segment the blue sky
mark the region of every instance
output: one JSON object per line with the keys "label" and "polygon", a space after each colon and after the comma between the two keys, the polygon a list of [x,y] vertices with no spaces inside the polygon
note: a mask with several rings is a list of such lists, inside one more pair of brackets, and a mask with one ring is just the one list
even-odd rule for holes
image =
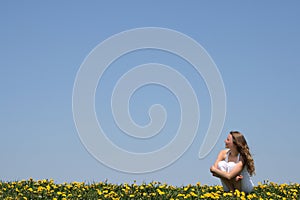
{"label": "blue sky", "polygon": [[[257,173],[253,178],[255,183],[266,180],[282,183],[296,182],[300,180],[300,175],[297,171],[300,164],[298,157],[300,134],[299,122],[300,50],[300,6],[298,1],[283,2],[279,1],[224,2],[192,1],[187,2],[179,1],[133,1],[129,3],[113,1],[92,1],[88,2],[54,1],[41,2],[37,1],[16,2],[12,1],[1,1],[0,6],[0,92],[0,121],[1,129],[0,152],[1,165],[0,170],[0,179],[5,181],[32,178],[36,179],[51,178],[58,182],[71,181],[102,181],[106,179],[114,183],[155,180],[176,185],[200,182],[204,184],[219,184],[218,180],[210,175],[209,168],[224,145],[223,141],[230,130],[239,130],[245,134],[254,157]],[[148,151],[164,145],[173,137],[178,124],[178,103],[168,91],[161,87],[144,87],[133,96],[130,108],[134,119],[141,124],[147,124],[146,111],[154,103],[161,102],[169,113],[164,134],[147,145],[116,135],[107,101],[114,83],[123,72],[138,64],[150,62],[164,62],[176,68],[190,80],[199,100],[201,115],[198,134],[190,147],[181,158],[171,165],[159,171],[139,175],[120,172],[109,168],[99,162],[86,150],[79,137],[73,120],[72,105],[72,97],[73,87],[77,72],[86,57],[98,44],[114,34],[131,29],[144,27],[161,27],[175,30],[188,35],[204,47],[214,61],[220,72],[224,83],[227,99],[227,110],[225,123],[219,140],[209,155],[202,160],[198,159],[198,152],[210,119],[210,98],[202,78],[177,57],[157,51],[142,51],[119,60],[112,65],[103,78],[103,84],[98,86],[96,97],[97,116],[104,125],[110,139],[123,148],[134,151]],[[120,70],[122,65],[127,66]]]}

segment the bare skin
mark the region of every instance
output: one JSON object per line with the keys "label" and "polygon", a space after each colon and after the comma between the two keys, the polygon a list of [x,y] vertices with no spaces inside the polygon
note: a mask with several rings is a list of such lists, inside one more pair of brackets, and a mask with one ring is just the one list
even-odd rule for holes
{"label": "bare skin", "polygon": [[243,177],[241,174],[244,164],[242,157],[240,157],[240,158],[233,170],[228,173],[228,172],[221,171],[218,167],[218,163],[226,158],[226,153],[228,152],[228,148],[230,150],[230,154],[228,156],[228,162],[235,162],[238,158],[238,156],[239,152],[238,152],[235,144],[233,143],[231,134],[229,134],[225,141],[225,146],[227,149],[220,151],[220,152],[213,166],[211,166],[210,170],[213,175],[214,176],[218,177],[223,180],[230,190],[233,191],[236,189],[241,189],[241,186],[240,181]]}

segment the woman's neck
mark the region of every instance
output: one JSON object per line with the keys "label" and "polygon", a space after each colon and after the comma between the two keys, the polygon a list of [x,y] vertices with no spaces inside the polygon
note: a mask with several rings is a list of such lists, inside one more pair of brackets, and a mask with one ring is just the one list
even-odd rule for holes
{"label": "woman's neck", "polygon": [[230,148],[230,154],[233,156],[238,156],[239,153],[236,148],[232,148],[231,150]]}

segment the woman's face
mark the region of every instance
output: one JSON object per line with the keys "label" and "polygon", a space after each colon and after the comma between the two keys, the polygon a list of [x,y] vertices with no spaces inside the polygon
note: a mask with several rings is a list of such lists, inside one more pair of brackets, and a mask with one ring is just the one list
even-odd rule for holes
{"label": "woman's face", "polygon": [[232,148],[234,146],[232,136],[230,133],[224,142],[225,142],[225,148]]}

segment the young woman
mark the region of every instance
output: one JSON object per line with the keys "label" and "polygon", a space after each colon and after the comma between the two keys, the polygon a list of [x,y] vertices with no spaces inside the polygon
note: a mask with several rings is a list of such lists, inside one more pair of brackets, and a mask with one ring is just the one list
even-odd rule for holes
{"label": "young woman", "polygon": [[233,191],[236,189],[243,191],[247,193],[251,192],[253,188],[253,183],[250,177],[255,174],[255,170],[254,161],[251,154],[245,138],[240,132],[236,131],[231,131],[226,140],[225,141],[225,146],[227,149],[221,151],[218,156],[213,166],[211,166],[210,170],[213,175],[220,178],[224,189],[224,191]]}

